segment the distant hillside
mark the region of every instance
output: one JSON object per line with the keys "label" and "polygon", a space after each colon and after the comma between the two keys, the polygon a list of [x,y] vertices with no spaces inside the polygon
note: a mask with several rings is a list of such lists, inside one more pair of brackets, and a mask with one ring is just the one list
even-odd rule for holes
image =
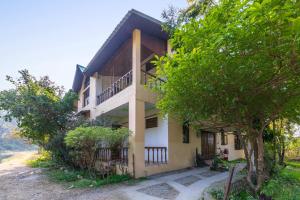
{"label": "distant hillside", "polygon": [[14,130],[17,129],[17,125],[15,121],[9,122],[5,122],[0,116],[0,151],[16,151],[33,150],[37,148],[33,145],[29,144],[24,140],[20,138],[14,136]]}

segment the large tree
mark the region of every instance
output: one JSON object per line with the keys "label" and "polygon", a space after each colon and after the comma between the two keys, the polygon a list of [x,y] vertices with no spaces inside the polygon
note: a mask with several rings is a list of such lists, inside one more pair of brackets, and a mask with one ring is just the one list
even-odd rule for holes
{"label": "large tree", "polygon": [[[254,154],[256,163],[248,162],[248,182],[252,188],[258,191],[265,179],[263,136],[264,129],[273,121],[282,117],[292,122],[299,122],[300,114],[300,2],[296,0],[222,0],[217,4],[211,5],[201,17],[190,18],[176,27],[171,37],[170,41],[173,48],[173,54],[160,57],[156,63],[158,67],[158,77],[168,79],[158,90],[161,95],[157,106],[166,113],[170,113],[183,120],[188,120],[192,123],[199,125],[209,121],[211,126],[217,125],[229,126],[240,132],[245,134],[245,139],[250,145],[244,145],[246,156],[249,162]],[[256,181],[253,182],[252,176],[253,172],[256,176]]]}
{"label": "large tree", "polygon": [[74,102],[78,96],[71,91],[64,93],[63,88],[57,86],[46,76],[42,77],[38,79],[33,76],[26,70],[19,71],[20,75],[19,79],[15,80],[7,76],[7,80],[12,83],[14,87],[13,89],[0,91],[0,110],[6,110],[4,117],[7,120],[15,119],[17,122],[20,129],[20,134],[35,143],[43,147],[46,147],[50,140],[54,138],[58,133],[66,130],[69,123],[67,123],[72,115],[74,107]]}

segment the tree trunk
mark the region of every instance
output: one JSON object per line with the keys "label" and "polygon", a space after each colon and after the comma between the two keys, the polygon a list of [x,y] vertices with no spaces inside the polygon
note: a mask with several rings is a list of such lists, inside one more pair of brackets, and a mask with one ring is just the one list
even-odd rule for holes
{"label": "tree trunk", "polygon": [[280,142],[281,144],[280,150],[282,151],[278,152],[279,156],[279,165],[283,165],[284,164],[285,150],[285,144],[284,140]]}
{"label": "tree trunk", "polygon": [[244,147],[245,152],[246,150],[245,157],[247,160],[247,167],[248,173],[247,171],[247,176],[246,181],[247,179],[248,184],[253,191],[255,191],[255,186],[253,182],[254,169],[254,162],[252,162],[252,157],[254,156],[253,151],[254,151],[253,146],[253,142],[252,140],[248,140],[248,144],[245,144]]}
{"label": "tree trunk", "polygon": [[260,131],[256,139],[257,145],[257,166],[256,171],[257,183],[255,191],[258,192],[261,188],[262,184],[263,184],[265,179],[264,160],[264,152],[263,135],[263,131]]}
{"label": "tree trunk", "polygon": [[275,164],[276,162],[276,148],[277,150],[276,146],[277,148],[276,139],[276,135],[275,137],[276,133],[276,125],[274,119],[273,121],[273,159]]}
{"label": "tree trunk", "polygon": [[243,140],[244,145],[243,143],[243,147],[244,151],[246,162],[247,160],[247,168],[249,171],[250,165],[250,161],[249,157],[250,157],[248,150],[248,141],[245,137]]}

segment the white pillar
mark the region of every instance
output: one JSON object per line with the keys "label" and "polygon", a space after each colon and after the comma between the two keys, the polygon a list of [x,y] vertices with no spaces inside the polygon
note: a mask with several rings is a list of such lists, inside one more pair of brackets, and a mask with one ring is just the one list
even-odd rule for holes
{"label": "white pillar", "polygon": [[[129,166],[131,169],[130,171],[134,172],[136,178],[140,177],[145,176],[144,170],[145,166],[144,149],[144,143],[145,121],[145,105],[143,101],[138,100],[134,97],[130,99],[129,104],[129,128],[132,132],[129,140],[130,147],[129,145],[129,156],[130,154],[129,161]],[[134,156],[134,167],[133,164],[133,154]]]}
{"label": "white pillar", "polygon": [[135,92],[136,92],[136,86],[140,84],[141,72],[141,31],[137,29],[134,29],[132,35],[132,66],[133,84]]}
{"label": "white pillar", "polygon": [[[137,99],[137,95],[136,94],[138,90],[138,86],[140,85],[141,69],[141,31],[137,29],[134,29],[132,35],[132,78],[133,94],[129,101],[129,128],[132,132],[129,138],[129,170],[134,174],[136,178],[140,177],[145,176],[144,169],[145,169],[144,148],[144,143],[145,121],[145,103],[142,101]],[[135,163],[133,167],[133,162]],[[134,162],[133,160],[134,155]]]}
{"label": "white pillar", "polygon": [[96,118],[95,113],[95,108],[97,104],[97,87],[98,77],[98,73],[95,73],[94,75],[90,77],[90,89],[89,87],[90,92],[89,103],[90,113],[90,117],[91,119],[95,119]]}

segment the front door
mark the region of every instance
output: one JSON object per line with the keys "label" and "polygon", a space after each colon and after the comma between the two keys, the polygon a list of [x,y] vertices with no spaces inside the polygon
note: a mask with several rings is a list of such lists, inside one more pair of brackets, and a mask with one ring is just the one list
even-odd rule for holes
{"label": "front door", "polygon": [[205,159],[212,159],[214,157],[215,153],[215,134],[210,132],[202,132],[201,135],[201,149],[202,155],[204,158]]}

